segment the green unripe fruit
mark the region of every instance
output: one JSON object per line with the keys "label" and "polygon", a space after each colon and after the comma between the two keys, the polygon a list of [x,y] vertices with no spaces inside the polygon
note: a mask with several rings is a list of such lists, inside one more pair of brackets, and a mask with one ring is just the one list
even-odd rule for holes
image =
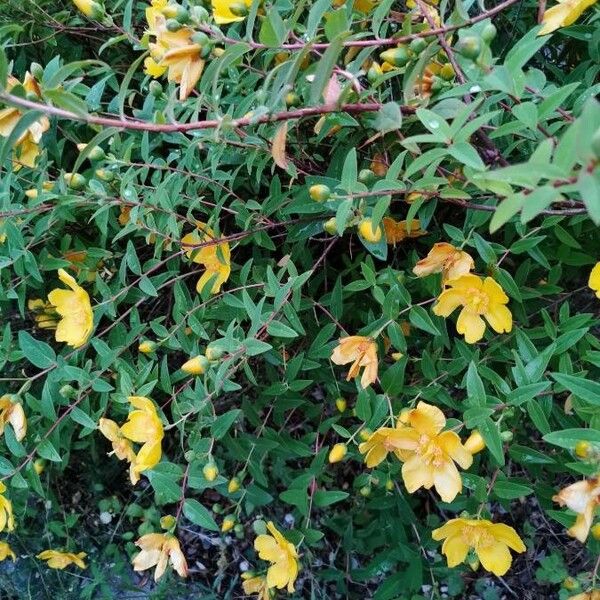
{"label": "green unripe fruit", "polygon": [[497,31],[496,27],[491,23],[482,28],[481,36],[482,40],[488,44],[496,37]]}
{"label": "green unripe fruit", "polygon": [[75,190],[79,190],[83,188],[87,183],[86,178],[82,175],[78,173],[65,173],[63,177],[65,181],[69,187]]}
{"label": "green unripe fruit", "polygon": [[432,92],[436,92],[440,91],[443,87],[443,81],[438,77],[434,77],[432,81],[431,88]]}
{"label": "green unripe fruit", "polygon": [[331,235],[336,235],[337,233],[337,229],[335,217],[332,217],[323,224],[323,227],[324,231]]}
{"label": "green unripe fruit", "polygon": [[241,2],[237,2],[230,5],[230,12],[239,17],[246,17],[248,14],[248,8],[245,3]]}
{"label": "green unripe fruit", "polygon": [[43,68],[39,63],[33,62],[30,67],[30,71],[34,78],[38,80],[41,80],[43,76],[44,72]]}
{"label": "green unripe fruit", "polygon": [[473,36],[469,36],[462,39],[457,45],[457,50],[460,54],[466,58],[473,60],[477,59],[481,51],[481,43],[479,38]]}
{"label": "green unripe fruit", "polygon": [[410,56],[408,50],[405,45],[400,47],[389,49],[380,54],[380,59],[396,67],[402,67],[406,65],[410,60]]}
{"label": "green unripe fruit", "polygon": [[166,27],[169,32],[175,32],[179,31],[182,27],[182,25],[178,20],[174,19],[168,19],[166,22]]}
{"label": "green unripe fruit", "polygon": [[330,188],[328,186],[321,184],[317,184],[309,187],[309,194],[312,200],[318,202],[322,202],[326,201],[330,198],[331,192]]}
{"label": "green unripe fruit", "polygon": [[179,23],[184,24],[189,22],[190,20],[190,15],[188,10],[182,6],[178,6],[175,18]]}
{"label": "green unripe fruit", "polygon": [[206,33],[202,32],[197,32],[192,35],[191,40],[194,44],[197,44],[203,47],[210,44],[210,39],[208,35]]}
{"label": "green unripe fruit", "polygon": [[427,46],[427,43],[424,38],[416,38],[411,41],[411,42],[409,46],[410,50],[416,54],[420,54]]}
{"label": "green unripe fruit", "polygon": [[289,106],[293,107],[298,106],[301,102],[301,100],[299,96],[294,92],[289,92],[285,97],[285,102],[287,106]]}
{"label": "green unripe fruit", "polygon": [[358,175],[358,181],[366,185],[373,183],[376,178],[375,173],[370,169],[366,168],[361,170]]}
{"label": "green unripe fruit", "polygon": [[192,6],[190,13],[190,17],[194,22],[199,23],[205,23],[209,18],[209,14],[207,10],[202,6]]}
{"label": "green unripe fruit", "polygon": [[451,63],[447,63],[441,68],[440,73],[441,78],[445,80],[446,81],[451,81],[453,80],[455,76],[455,72],[454,68]]}

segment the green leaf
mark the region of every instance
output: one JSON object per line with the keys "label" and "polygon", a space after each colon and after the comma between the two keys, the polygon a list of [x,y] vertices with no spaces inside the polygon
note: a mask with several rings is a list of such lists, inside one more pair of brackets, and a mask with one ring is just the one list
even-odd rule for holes
{"label": "green leaf", "polygon": [[543,436],[543,440],[547,442],[569,450],[573,450],[579,441],[588,441],[588,442],[600,444],[600,430],[594,429],[573,428],[558,431],[550,432]]}
{"label": "green leaf", "polygon": [[239,416],[242,411],[238,409],[233,409],[219,416],[213,423],[211,427],[212,436],[217,440],[222,438],[228,431]]}
{"label": "green leaf", "polygon": [[381,132],[386,132],[400,129],[402,122],[402,113],[399,105],[395,102],[384,103],[376,114],[374,125],[375,129]]}
{"label": "green leaf", "polygon": [[572,375],[557,373],[551,373],[551,376],[561,385],[570,391],[584,402],[596,406],[600,406],[600,383],[585,378]]}
{"label": "green leaf", "polygon": [[533,489],[529,486],[506,479],[498,479],[495,483],[493,489],[494,494],[499,498],[509,500],[519,498],[533,493]]}
{"label": "green leaf", "polygon": [[212,531],[219,531],[219,528],[210,511],[198,501],[194,499],[186,499],[183,506],[183,512],[186,518],[194,524],[209,530]]}
{"label": "green leaf", "polygon": [[56,355],[52,347],[45,343],[32,337],[27,331],[21,330],[18,335],[19,346],[25,357],[29,362],[40,369],[46,369],[51,367],[56,364]]}
{"label": "green leaf", "polygon": [[278,11],[274,6],[271,10],[267,11],[267,15],[262,24],[259,34],[259,42],[270,47],[276,47],[282,44],[286,36],[286,27]]}
{"label": "green leaf", "polygon": [[37,452],[39,456],[47,460],[54,462],[62,462],[62,459],[57,451],[55,447],[48,439],[44,439],[42,442],[37,445]]}
{"label": "green leaf", "polygon": [[338,491],[317,490],[314,494],[313,499],[315,506],[321,507],[328,506],[346,499],[350,495],[346,492]]}
{"label": "green leaf", "polygon": [[315,76],[310,89],[310,101],[313,105],[319,102],[326,85],[329,80],[334,67],[343,48],[343,41],[347,34],[342,32],[336,39],[332,41],[320,60],[315,71]]}
{"label": "green leaf", "polygon": [[435,325],[427,312],[423,307],[417,306],[413,306],[409,312],[409,320],[414,326],[427,332],[433,335],[441,335],[441,333]]}
{"label": "green leaf", "polygon": [[497,424],[489,418],[483,420],[479,426],[479,430],[484,440],[487,447],[496,461],[502,467],[505,463],[505,461],[502,441],[501,439]]}
{"label": "green leaf", "polygon": [[263,341],[251,338],[245,340],[244,344],[247,356],[255,356],[263,353],[268,351],[272,349],[271,345]]}
{"label": "green leaf", "polygon": [[274,320],[269,323],[267,330],[270,335],[275,337],[290,338],[298,337],[298,333],[293,329],[287,325],[278,320]]}

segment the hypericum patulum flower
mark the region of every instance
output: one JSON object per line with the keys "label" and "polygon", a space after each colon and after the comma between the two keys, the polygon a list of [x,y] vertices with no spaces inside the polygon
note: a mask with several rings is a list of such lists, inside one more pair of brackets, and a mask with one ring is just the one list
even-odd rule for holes
{"label": "hypericum patulum flower", "polygon": [[128,400],[135,409],[129,413],[127,420],[120,429],[123,436],[133,442],[143,444],[130,466],[130,477],[132,484],[136,484],[139,480],[140,473],[150,469],[160,462],[162,454],[161,442],[164,435],[163,426],[154,404],[148,397],[129,396]]}
{"label": "hypericum patulum flower", "polygon": [[242,586],[245,594],[249,596],[253,594],[257,594],[257,600],[270,600],[270,592],[267,583],[266,577],[260,575],[256,575],[246,572],[241,574],[242,582]]}
{"label": "hypericum patulum flower", "polygon": [[436,243],[425,258],[418,261],[413,269],[413,273],[418,277],[423,277],[435,273],[442,273],[442,282],[459,278],[463,275],[468,275],[474,267],[474,260],[468,253],[461,250],[448,243]]}
{"label": "hypericum patulum flower", "polygon": [[559,0],[557,4],[546,10],[543,15],[542,21],[543,25],[542,29],[538,32],[538,36],[549,34],[557,29],[571,25],[577,20],[586,9],[595,4],[597,0]]}
{"label": "hypericum patulum flower", "polygon": [[342,365],[352,362],[353,363],[348,372],[346,380],[357,377],[361,368],[364,368],[361,378],[361,384],[364,389],[376,381],[378,372],[377,345],[375,341],[371,338],[362,336],[350,336],[345,338],[340,338],[338,346],[334,348],[331,359],[335,364]]}
{"label": "hypericum patulum flower", "polygon": [[267,522],[267,528],[270,534],[266,534],[260,535],[256,538],[254,546],[260,558],[273,564],[268,568],[266,580],[268,588],[284,589],[287,585],[287,591],[290,593],[294,592],[294,583],[297,577],[299,569],[298,556],[295,546],[287,540],[276,528],[272,522]]}
{"label": "hypericum patulum flower", "polygon": [[89,340],[93,329],[93,314],[88,293],[78,285],[75,279],[63,269],[58,269],[58,275],[60,280],[68,286],[71,290],[55,289],[48,294],[48,301],[61,318],[57,326],[55,336],[56,341],[65,342],[74,348],[79,348]]}
{"label": "hypericum patulum flower", "polygon": [[447,318],[459,305],[463,307],[459,315],[456,326],[458,333],[463,334],[467,343],[475,343],[483,337],[486,325],[482,317],[486,319],[492,329],[498,333],[508,332],[512,331],[512,314],[506,305],[509,300],[500,285],[490,277],[483,279],[476,275],[469,274],[447,282],[448,286],[440,295],[433,309],[434,314]]}
{"label": "hypericum patulum flower", "polygon": [[395,446],[406,453],[399,456],[403,460],[402,475],[405,485],[410,494],[422,487],[429,489],[434,486],[444,502],[451,502],[462,490],[462,478],[455,464],[467,470],[473,462],[472,454],[467,451],[461,442],[460,438],[454,431],[443,431],[447,420],[440,408],[420,401],[416,408],[405,414],[406,426],[397,429],[394,441]]}
{"label": "hypericum patulum flower", "polygon": [[135,571],[143,571],[156,566],[153,580],[157,581],[165,573],[168,563],[182,577],[186,577],[188,573],[188,568],[186,560],[177,538],[171,534],[167,533],[152,533],[141,536],[135,543],[141,550],[133,559],[132,563]]}
{"label": "hypericum patulum flower", "polygon": [[206,270],[197,283],[196,289],[200,294],[211,279],[215,278],[210,293],[215,294],[219,292],[222,286],[228,280],[231,270],[230,260],[231,256],[229,242],[210,243],[217,239],[213,230],[205,223],[197,221],[197,230],[184,236],[181,241],[182,247],[186,252],[186,256],[194,262],[203,265]]}
{"label": "hypericum patulum flower", "polygon": [[21,441],[25,437],[27,429],[27,420],[21,403],[13,401],[10,395],[5,395],[0,398],[0,435],[2,435],[7,424],[11,425],[14,431],[15,437],[17,441]]}
{"label": "hypericum patulum flower", "polygon": [[526,552],[526,548],[522,540],[513,528],[505,524],[482,520],[457,518],[451,520],[432,532],[433,539],[437,541],[444,540],[442,547],[442,553],[446,556],[449,568],[457,566],[465,560],[469,551],[473,549],[484,568],[498,576],[503,576],[511,566],[512,558],[509,548],[518,553]]}
{"label": "hypericum patulum flower", "polygon": [[591,289],[596,292],[596,296],[600,299],[600,262],[598,262],[591,271],[588,284]]}
{"label": "hypericum patulum flower", "polygon": [[155,37],[155,41],[148,44],[150,55],[145,61],[145,70],[147,74],[155,78],[161,77],[167,71],[168,81],[180,84],[179,98],[182,102],[188,97],[201,77],[206,61],[201,57],[202,46],[192,41],[194,30],[188,27],[183,27],[174,33],[167,29],[166,20],[160,8],[154,6],[147,9],[148,33]]}
{"label": "hypericum patulum flower", "polygon": [[[30,125],[19,137],[14,144],[13,161],[13,170],[17,171],[23,166],[34,167],[37,158],[41,152],[39,146],[43,133],[49,129],[50,124],[47,117],[43,116]],[[8,138],[23,115],[17,108],[5,108],[0,111],[0,136]],[[37,82],[31,74],[27,72],[22,85],[28,93],[40,96],[41,92]],[[9,92],[20,83],[15,77],[9,77],[7,82],[6,91]]]}
{"label": "hypericum patulum flower", "polygon": [[579,481],[561,490],[558,494],[553,497],[553,500],[562,506],[566,506],[577,514],[576,520],[573,526],[567,530],[568,534],[583,543],[586,541],[593,521],[595,511],[600,503],[600,478]]}
{"label": "hypericum patulum flower", "polygon": [[0,532],[6,528],[9,532],[14,530],[14,520],[12,502],[4,496],[7,488],[4,483],[0,481]]}
{"label": "hypericum patulum flower", "polygon": [[61,570],[72,564],[73,564],[82,569],[87,569],[86,565],[83,559],[87,556],[85,552],[74,553],[57,551],[58,550],[46,550],[37,555],[38,558],[47,562],[48,567]]}
{"label": "hypericum patulum flower", "polygon": [[12,558],[13,562],[16,560],[16,556],[12,549],[11,548],[8,543],[7,543],[3,541],[1,542],[0,543],[0,561],[3,561],[10,556]]}
{"label": "hypericum patulum flower", "polygon": [[[216,24],[221,25],[241,21],[245,18],[245,15],[241,14],[242,11],[235,11],[236,7],[242,8],[244,5],[248,10],[252,4],[252,0],[212,0],[212,7],[213,17]],[[233,6],[234,11],[231,10]]]}
{"label": "hypericum patulum flower", "polygon": [[399,430],[405,425],[399,420],[396,428],[386,427],[382,427],[373,432],[368,439],[359,445],[359,450],[361,454],[365,454],[364,460],[367,467],[372,468],[376,467],[386,458],[389,453],[394,453],[400,461],[407,460],[411,456],[410,452],[405,450],[405,440]]}
{"label": "hypericum patulum flower", "polygon": [[131,441],[126,439],[117,423],[107,418],[100,418],[99,423],[99,428],[101,432],[112,444],[113,450],[108,455],[114,454],[120,460],[126,460],[130,463],[134,461],[136,456]]}
{"label": "hypericum patulum flower", "polygon": [[394,245],[410,238],[416,238],[427,234],[427,232],[421,229],[419,220],[415,219],[411,220],[410,229],[406,220],[400,221],[396,221],[390,217],[384,217],[382,221],[386,237],[387,243]]}
{"label": "hypericum patulum flower", "polygon": [[596,588],[570,597],[568,600],[600,600],[600,589]]}

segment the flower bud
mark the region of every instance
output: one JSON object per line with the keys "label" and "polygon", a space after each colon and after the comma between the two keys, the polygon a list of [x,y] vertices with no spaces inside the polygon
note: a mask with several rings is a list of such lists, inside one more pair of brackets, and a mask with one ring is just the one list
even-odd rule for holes
{"label": "flower bud", "polygon": [[217,503],[214,503],[212,507],[212,511],[216,514],[220,514],[223,512],[223,508],[221,504]]}
{"label": "flower bud", "polygon": [[102,6],[93,0],[73,0],[73,2],[79,11],[86,16],[91,19],[97,19],[101,17],[104,13]]}
{"label": "flower bud", "polygon": [[140,343],[138,347],[138,351],[145,354],[149,354],[155,351],[156,347],[157,347],[156,343],[148,340],[145,340]]}
{"label": "flower bud", "polygon": [[328,186],[321,184],[312,185],[309,189],[309,194],[312,200],[318,202],[322,202],[326,201],[330,198],[331,192],[330,188]]}
{"label": "flower bud", "polygon": [[481,32],[481,36],[482,40],[488,44],[496,37],[497,31],[496,27],[492,23],[488,23]]}
{"label": "flower bud", "polygon": [[405,408],[401,410],[401,411],[398,418],[400,422],[404,424],[408,424],[410,415],[412,409],[408,408]]}
{"label": "flower bud", "polygon": [[339,462],[346,456],[347,452],[347,448],[346,444],[342,443],[336,443],[332,448],[329,453],[328,460],[331,464]]}
{"label": "flower bud", "polygon": [[294,92],[289,92],[285,97],[285,102],[287,106],[294,107],[298,106],[301,102],[301,100],[299,96]]}
{"label": "flower bud", "polygon": [[210,344],[206,349],[205,354],[206,358],[210,361],[216,361],[222,358],[224,354],[223,349],[216,344]]}
{"label": "flower bud", "polygon": [[323,227],[324,231],[329,234],[332,235],[336,235],[337,233],[337,226],[335,217],[331,217],[331,218],[324,222]]}
{"label": "flower bud", "polygon": [[237,523],[234,527],[234,532],[237,538],[242,540],[245,536],[245,531],[243,525],[239,523]]}
{"label": "flower bud", "polygon": [[228,491],[231,495],[232,494],[236,492],[240,489],[241,485],[239,478],[235,477],[233,477],[228,483]]}
{"label": "flower bud", "polygon": [[76,397],[78,393],[74,388],[74,387],[68,384],[64,384],[59,390],[59,395],[63,398],[68,399],[72,399]]}
{"label": "flower bud", "polygon": [[204,23],[209,19],[209,14],[207,10],[202,6],[193,6],[190,10],[190,19],[194,22],[199,24]]}
{"label": "flower bud", "polygon": [[219,470],[214,462],[210,462],[203,466],[203,473],[206,480],[210,482],[214,481],[219,475]]}
{"label": "flower bud", "polygon": [[114,178],[114,173],[111,171],[104,169],[99,169],[95,170],[95,176],[102,181],[109,182],[110,182],[115,179]]}
{"label": "flower bud", "polygon": [[420,54],[427,46],[427,42],[423,37],[419,37],[412,40],[409,45],[410,50],[415,54]]}
{"label": "flower bud", "polygon": [[359,436],[362,441],[366,441],[370,438],[373,433],[370,429],[366,428],[364,428],[359,432]]}
{"label": "flower bud", "polygon": [[398,362],[404,356],[403,353],[399,352],[395,352],[391,354],[392,359],[396,362]]}
{"label": "flower bud", "polygon": [[575,448],[575,454],[580,458],[587,458],[590,452],[591,446],[589,442],[584,440],[581,440],[576,443]]}
{"label": "flower bud", "polygon": [[382,237],[382,230],[381,226],[377,226],[374,230],[373,225],[372,219],[368,218],[362,220],[358,225],[358,232],[361,238],[367,242],[372,243],[376,243],[380,241]]}
{"label": "flower bud", "polygon": [[360,171],[358,175],[358,181],[366,185],[372,184],[376,178],[375,173],[370,169],[365,168]]}
{"label": "flower bud", "polygon": [[225,533],[231,530],[235,525],[235,517],[232,515],[227,515],[223,520],[221,527],[221,532]]}
{"label": "flower bud", "polygon": [[173,18],[172,19],[168,19],[166,22],[166,29],[170,32],[174,33],[178,31],[182,28],[182,23],[181,23],[177,20]]}
{"label": "flower bud", "polygon": [[455,72],[454,68],[451,63],[448,63],[444,64],[440,71],[440,77],[446,81],[451,81],[453,80],[455,76]]}
{"label": "flower bud", "polygon": [[579,588],[579,584],[575,578],[571,577],[568,577],[564,579],[562,583],[562,587],[567,590],[572,591],[576,590]]}
{"label": "flower bud", "polygon": [[383,75],[382,67],[377,62],[373,61],[367,72],[367,78],[370,83],[374,83],[377,79],[379,77]]}
{"label": "flower bud", "polygon": [[370,496],[371,492],[371,487],[368,485],[364,485],[366,486],[361,487],[359,491],[359,492],[363,497],[367,497]]}
{"label": "flower bud", "polygon": [[160,518],[160,525],[162,529],[167,530],[173,529],[177,522],[175,517],[171,515],[167,515]]}
{"label": "flower bud", "polygon": [[257,536],[258,535],[266,534],[267,532],[266,522],[261,519],[257,519],[253,522],[252,526],[253,530]]}
{"label": "flower bud", "polygon": [[342,413],[346,410],[347,406],[347,402],[345,399],[340,397],[341,398],[337,398],[335,402],[337,410],[341,413]]}
{"label": "flower bud", "polygon": [[464,444],[465,449],[472,455],[477,453],[483,450],[486,446],[485,442],[482,436],[477,430],[473,430],[469,437]]}
{"label": "flower bud", "polygon": [[600,540],[600,523],[596,523],[590,530],[593,538],[596,540]]}
{"label": "flower bud", "polygon": [[[91,161],[98,161],[104,159],[106,155],[103,149],[99,146],[95,146],[91,148],[87,156]],[[77,149],[78,147],[79,152],[83,152],[88,146],[88,144],[82,143],[77,144]]]}
{"label": "flower bud", "polygon": [[45,469],[45,463],[44,459],[36,459],[33,464],[34,471],[35,471],[38,476],[42,474],[42,473]]}
{"label": "flower bud", "polygon": [[389,480],[386,480],[385,487],[387,491],[393,491],[395,486],[394,487],[394,483],[391,479],[387,479]]}
{"label": "flower bud", "polygon": [[509,442],[513,440],[514,435],[512,431],[505,430],[500,433],[501,440],[504,442]]}
{"label": "flower bud", "polygon": [[38,80],[41,80],[44,74],[44,70],[42,66],[38,63],[36,62],[32,62],[30,66],[30,71],[33,77]]}
{"label": "flower bud", "polygon": [[474,558],[470,560],[469,559],[468,564],[472,571],[477,571],[480,565],[480,562],[478,558]]}
{"label": "flower bud", "polygon": [[467,36],[458,42],[456,49],[460,54],[466,58],[473,60],[477,59],[481,51],[481,44],[479,38],[472,36]]}
{"label": "flower bud", "polygon": [[229,5],[229,9],[232,14],[238,17],[246,17],[248,14],[248,8],[244,2],[235,2]]}
{"label": "flower bud", "polygon": [[388,63],[393,66],[398,67],[402,67],[406,65],[410,60],[410,56],[406,47],[407,46],[398,46],[400,47],[388,49],[380,54],[380,59],[383,61]]}
{"label": "flower bud", "polygon": [[82,189],[87,183],[86,178],[82,175],[78,173],[64,173],[63,177],[68,186],[73,189],[78,190]]}
{"label": "flower bud", "polygon": [[188,374],[196,376],[204,374],[209,365],[208,359],[203,355],[199,355],[192,358],[186,362],[181,366],[181,370]]}

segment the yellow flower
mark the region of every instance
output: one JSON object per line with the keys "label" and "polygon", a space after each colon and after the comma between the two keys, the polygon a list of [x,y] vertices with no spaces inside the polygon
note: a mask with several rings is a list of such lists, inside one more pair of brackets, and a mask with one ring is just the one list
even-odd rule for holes
{"label": "yellow flower", "polygon": [[444,502],[451,502],[462,490],[462,480],[455,463],[467,470],[472,464],[472,456],[462,444],[458,435],[452,431],[443,431],[447,420],[440,409],[424,402],[419,402],[416,409],[411,410],[406,416],[407,426],[398,429],[394,439],[395,447],[408,452],[400,459],[405,461],[402,468],[402,477],[409,493],[413,493],[421,487],[428,489],[434,486]]}
{"label": "yellow flower", "polygon": [[[213,16],[216,24],[221,25],[241,21],[245,18],[243,8],[245,6],[247,11],[252,5],[252,0],[212,0],[211,3],[212,4]],[[241,9],[243,10],[236,10],[236,8]],[[231,11],[233,7],[235,11]]]}
{"label": "yellow flower", "polygon": [[13,402],[9,395],[0,396],[0,434],[1,436],[7,423],[10,423],[14,431],[15,437],[17,441],[21,441],[25,437],[27,429],[27,420],[21,403],[17,402]]}
{"label": "yellow flower", "polygon": [[12,558],[13,562],[16,560],[16,556],[12,549],[11,548],[7,542],[1,541],[0,544],[0,561],[3,561],[10,556]]}
{"label": "yellow flower", "polygon": [[467,451],[473,455],[483,450],[486,446],[485,442],[479,431],[474,430],[467,439],[464,444],[464,446],[467,450]]}
{"label": "yellow flower", "polygon": [[600,503],[600,479],[594,479],[579,481],[561,490],[558,494],[553,497],[553,500],[562,506],[566,506],[577,514],[575,524],[568,530],[568,534],[583,543],[586,541],[592,524],[596,508]]}
{"label": "yellow flower", "polygon": [[361,384],[364,389],[376,381],[378,372],[377,347],[376,342],[371,338],[360,336],[351,336],[339,339],[339,345],[333,351],[331,359],[335,364],[342,365],[353,362],[348,372],[346,379],[347,381],[358,376],[361,367],[364,367],[361,379]]}
{"label": "yellow flower", "polygon": [[71,564],[74,564],[82,569],[86,569],[86,565],[83,559],[87,556],[85,552],[74,553],[57,551],[58,550],[46,550],[37,555],[37,558],[47,561],[48,567],[55,569],[64,569]]}
{"label": "yellow flower", "polygon": [[223,520],[221,527],[221,532],[225,533],[231,530],[235,526],[236,522],[235,517],[232,515],[227,515]]}
{"label": "yellow flower", "polygon": [[209,365],[208,359],[203,355],[199,355],[194,357],[187,361],[182,365],[181,370],[191,375],[202,375],[206,370]]}
{"label": "yellow flower", "polygon": [[512,560],[509,548],[519,553],[525,552],[526,548],[522,540],[513,528],[505,524],[499,523],[495,524],[487,520],[481,520],[457,518],[451,520],[432,532],[433,539],[439,541],[443,539],[442,552],[446,557],[450,568],[457,566],[465,560],[469,551],[473,549],[484,568],[498,576],[504,575],[511,566]]}
{"label": "yellow flower", "polygon": [[109,457],[112,453],[120,460],[126,460],[131,463],[135,460],[135,453],[131,443],[123,434],[117,423],[107,418],[100,418],[99,423],[99,428],[102,434],[112,443],[113,451],[109,453]]}
{"label": "yellow flower", "polygon": [[423,277],[435,273],[442,273],[442,282],[458,278],[469,273],[474,267],[474,260],[468,253],[461,250],[448,243],[435,243],[426,258],[419,260],[413,269],[413,273],[418,277]]}
{"label": "yellow flower", "polygon": [[9,499],[5,498],[3,494],[6,492],[6,487],[4,483],[0,481],[0,532],[6,528],[9,532],[14,530],[14,519],[12,505],[11,501]]}
{"label": "yellow flower", "polygon": [[181,577],[186,577],[188,573],[188,567],[185,557],[182,552],[178,539],[174,536],[170,534],[156,533],[152,533],[141,536],[135,543],[141,550],[134,558],[132,562],[135,571],[143,571],[156,566],[153,580],[157,581],[165,573],[168,562]]}
{"label": "yellow flower", "polygon": [[382,236],[382,229],[379,225],[375,228],[373,227],[373,223],[371,219],[363,219],[358,225],[358,231],[361,238],[370,243],[376,243],[380,241]]}
{"label": "yellow flower", "polygon": [[426,231],[422,230],[418,219],[412,219],[410,229],[408,228],[406,220],[400,221],[396,221],[390,217],[384,217],[382,221],[386,237],[387,243],[395,245],[409,238],[414,238],[426,235]]}
{"label": "yellow flower", "polygon": [[146,73],[156,78],[167,72],[169,81],[180,84],[179,98],[182,102],[188,97],[201,77],[206,61],[201,57],[202,47],[191,40],[195,30],[188,27],[183,27],[174,33],[167,30],[165,17],[162,13],[152,14],[150,19],[147,15],[150,28],[148,33],[156,37],[155,41],[148,44],[150,55],[145,61]]}
{"label": "yellow flower", "polygon": [[287,591],[290,593],[294,592],[294,583],[297,577],[299,569],[298,556],[295,546],[286,540],[286,538],[277,530],[272,522],[267,522],[267,528],[270,534],[259,535],[256,539],[254,546],[260,558],[272,563],[267,572],[266,580],[268,588],[273,588],[282,589],[287,586]]}
{"label": "yellow flower", "polygon": [[542,20],[543,26],[537,35],[539,36],[548,34],[562,27],[566,27],[574,23],[586,9],[596,3],[597,0],[559,0],[558,4],[545,11]]}
{"label": "yellow flower", "polygon": [[62,318],[57,325],[55,337],[56,341],[64,342],[75,348],[79,348],[89,340],[93,329],[93,314],[88,293],[78,285],[74,278],[62,269],[58,270],[59,279],[68,286],[71,290],[56,289],[51,291],[48,297],[48,301]]}
{"label": "yellow flower", "polygon": [[184,236],[181,241],[182,247],[186,252],[186,256],[196,263],[204,266],[206,270],[197,283],[196,289],[200,294],[208,282],[216,276],[210,293],[217,294],[229,277],[231,271],[230,260],[230,247],[227,241],[216,244],[206,244],[216,239],[214,231],[205,223],[197,222],[198,231],[194,231]]}
{"label": "yellow flower", "polygon": [[257,600],[270,600],[270,593],[266,578],[263,576],[258,576],[248,572],[246,572],[241,575],[242,579],[242,586],[245,594],[248,595],[257,594]]}
{"label": "yellow flower", "polygon": [[36,326],[41,329],[56,329],[58,323],[57,319],[58,315],[51,304],[41,299],[30,299],[28,302],[28,309],[33,312],[33,317],[36,323]]}
{"label": "yellow flower", "polygon": [[156,343],[148,340],[143,340],[138,346],[138,351],[144,354],[149,354],[155,351],[156,349]]}
{"label": "yellow flower", "polygon": [[578,594],[569,598],[569,600],[600,600],[600,589],[594,589]]}
{"label": "yellow flower", "polygon": [[365,455],[364,459],[368,468],[373,468],[380,464],[386,457],[388,453],[392,452],[402,461],[407,460],[412,455],[403,448],[405,447],[404,438],[399,430],[404,426],[399,420],[396,428],[382,427],[375,431],[364,442],[359,445],[359,452]]}
{"label": "yellow flower", "polygon": [[439,316],[447,317],[459,306],[463,306],[457,321],[457,333],[464,334],[466,343],[475,343],[483,337],[486,328],[482,315],[486,319],[493,330],[499,333],[512,331],[512,315],[509,309],[505,306],[509,300],[501,287],[490,277],[486,277],[484,281],[478,275],[468,274],[448,282],[449,288],[441,293],[436,304],[433,308],[433,313]]}
{"label": "yellow flower", "polygon": [[589,278],[589,282],[588,284],[591,289],[596,292],[596,296],[600,299],[600,261],[594,267],[591,272]]}
{"label": "yellow flower", "polygon": [[[13,161],[13,170],[17,171],[24,165],[33,168],[37,158],[41,152],[39,146],[43,133],[49,129],[50,123],[47,117],[43,116],[28,127],[26,131],[21,134],[14,144]],[[8,138],[23,115],[17,108],[7,108],[0,111],[0,136]],[[37,82],[30,73],[26,73],[23,86],[27,92],[35,95],[40,96],[41,92]],[[15,77],[8,77],[7,90],[9,92],[20,83]]]}
{"label": "yellow flower", "polygon": [[134,396],[127,398],[135,410],[129,413],[127,420],[120,429],[123,436],[133,442],[143,444],[130,466],[130,478],[133,485],[138,482],[140,473],[150,469],[160,462],[162,454],[161,442],[164,435],[162,423],[153,402],[149,398]]}

